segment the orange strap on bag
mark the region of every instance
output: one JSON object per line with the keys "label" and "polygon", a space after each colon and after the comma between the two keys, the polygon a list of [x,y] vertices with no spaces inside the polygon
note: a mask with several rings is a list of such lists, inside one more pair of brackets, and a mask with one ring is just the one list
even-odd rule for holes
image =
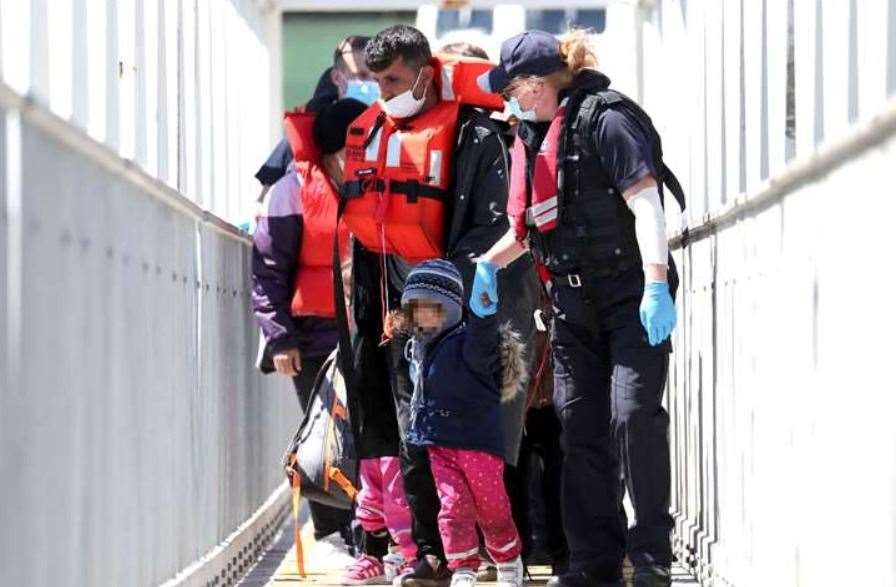
{"label": "orange strap on bag", "polygon": [[[348,419],[347,409],[338,401],[338,396],[334,395],[331,410],[331,416],[328,423],[324,445],[324,491],[329,491],[329,485],[331,481],[336,483],[352,501],[356,500],[358,491],[340,469],[329,465],[332,459],[331,448],[331,442],[335,429],[335,418]],[[297,456],[294,452],[290,457],[288,467],[292,492],[292,509],[294,524],[294,539],[298,574],[305,579],[306,575],[301,535],[301,527],[299,518],[301,498],[301,475],[298,469]]]}
{"label": "orange strap on bag", "polygon": [[324,483],[324,490],[328,492],[330,481],[335,481],[353,502],[356,498],[358,491],[339,468],[331,466],[332,457],[330,451],[331,442],[330,441],[335,431],[335,422],[336,418],[347,420],[348,414],[344,406],[338,401],[338,397],[334,394],[331,411],[331,417],[328,424],[327,435],[324,445],[325,454],[324,463],[325,468]]}
{"label": "orange strap on bag", "polygon": [[353,486],[349,480],[339,468],[335,467],[328,467],[327,477],[335,481],[346,494],[354,501],[359,493],[357,489]]}
{"label": "orange strap on bag", "polygon": [[297,457],[294,453],[290,460],[290,468],[291,470],[290,479],[292,494],[292,509],[294,525],[294,538],[297,568],[300,577],[306,578],[303,551],[301,536],[300,512],[301,490],[301,474],[297,471],[295,466]]}

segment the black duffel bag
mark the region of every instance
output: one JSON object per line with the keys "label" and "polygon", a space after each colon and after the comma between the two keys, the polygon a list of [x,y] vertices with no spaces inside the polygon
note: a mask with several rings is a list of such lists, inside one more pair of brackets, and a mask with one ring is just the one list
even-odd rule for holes
{"label": "black duffel bag", "polygon": [[283,463],[294,490],[300,488],[301,496],[313,501],[341,509],[351,509],[357,492],[358,461],[356,448],[348,411],[345,381],[337,365],[337,350],[327,358],[316,377],[307,408],[295,436],[287,448]]}

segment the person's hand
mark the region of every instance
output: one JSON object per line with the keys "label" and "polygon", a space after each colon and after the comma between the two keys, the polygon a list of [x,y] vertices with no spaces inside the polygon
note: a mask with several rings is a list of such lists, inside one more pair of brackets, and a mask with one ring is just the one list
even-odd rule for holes
{"label": "person's hand", "polygon": [[476,268],[469,305],[471,310],[479,317],[491,316],[497,312],[498,295],[497,288],[497,277],[498,265],[488,261],[480,260],[476,262]]}
{"label": "person's hand", "polygon": [[641,322],[648,336],[648,340],[651,346],[657,346],[668,338],[675,327],[677,322],[677,316],[674,304],[670,294],[668,284],[663,282],[649,282],[645,286],[640,308],[640,316]]}
{"label": "person's hand", "polygon": [[296,348],[291,348],[276,352],[273,356],[273,363],[277,373],[284,376],[295,377],[302,368],[300,351]]}

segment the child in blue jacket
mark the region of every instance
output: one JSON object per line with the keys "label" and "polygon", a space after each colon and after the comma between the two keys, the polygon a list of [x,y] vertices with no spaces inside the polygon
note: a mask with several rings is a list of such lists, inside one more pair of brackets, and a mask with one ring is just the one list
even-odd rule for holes
{"label": "child in blue jacket", "polygon": [[407,351],[414,388],[407,442],[427,449],[441,505],[438,524],[449,568],[453,571],[451,587],[473,587],[476,581],[476,571],[479,565],[477,523],[483,533],[487,550],[497,564],[499,587],[519,587],[522,583],[521,542],[514,524],[503,480],[504,452],[500,407],[503,394],[519,388],[521,345],[497,325],[497,286],[490,285],[487,299],[471,300],[469,322],[463,320],[464,287],[460,273],[450,261],[432,260],[417,265],[409,274],[402,294],[402,307],[412,335]]}

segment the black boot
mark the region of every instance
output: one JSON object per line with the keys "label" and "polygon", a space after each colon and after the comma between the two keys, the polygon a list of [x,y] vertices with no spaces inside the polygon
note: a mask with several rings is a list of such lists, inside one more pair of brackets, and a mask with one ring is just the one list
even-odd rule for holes
{"label": "black boot", "polygon": [[560,555],[551,557],[551,575],[555,576],[566,575],[569,571],[569,562],[568,553],[564,553]]}
{"label": "black boot", "polygon": [[651,566],[640,566],[635,568],[634,577],[634,587],[669,587],[672,585],[670,568],[657,565]]}
{"label": "black boot", "polygon": [[557,576],[550,577],[545,587],[624,587],[624,583],[620,574],[615,576],[599,575],[586,572],[570,572]]}
{"label": "black boot", "polygon": [[448,568],[446,563],[433,555],[427,555],[418,561],[413,571],[403,576],[401,580],[401,587],[447,587],[450,585],[452,573]]}

